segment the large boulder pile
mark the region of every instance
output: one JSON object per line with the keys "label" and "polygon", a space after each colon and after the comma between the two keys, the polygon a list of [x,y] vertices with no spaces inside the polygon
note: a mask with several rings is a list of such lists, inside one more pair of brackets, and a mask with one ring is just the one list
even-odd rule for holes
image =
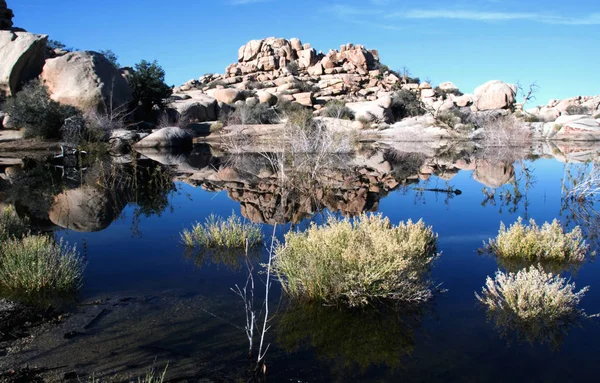
{"label": "large boulder pile", "polygon": [[109,108],[117,108],[128,103],[133,99],[130,87],[117,68],[111,63],[102,54],[94,52],[72,52],[65,55],[47,60],[43,68],[41,78],[48,88],[52,98],[58,102],[76,107],[84,111],[90,110],[102,112]]}
{"label": "large boulder pile", "polygon": [[12,18],[14,17],[13,10],[9,9],[5,0],[0,0],[0,30],[10,30],[13,26]]}
{"label": "large boulder pile", "polygon": [[5,97],[14,95],[24,83],[38,76],[44,67],[47,36],[24,32],[0,31],[0,95]]}
{"label": "large boulder pile", "polygon": [[535,107],[527,110],[527,113],[536,116],[541,120],[546,121],[556,121],[560,116],[581,115],[595,116],[600,115],[600,95],[594,96],[579,96],[561,100],[557,100],[553,99],[549,101],[547,105]]}

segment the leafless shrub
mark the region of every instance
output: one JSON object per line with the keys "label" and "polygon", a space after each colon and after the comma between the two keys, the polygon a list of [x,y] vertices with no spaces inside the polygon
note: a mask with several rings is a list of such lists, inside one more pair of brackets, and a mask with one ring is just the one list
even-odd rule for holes
{"label": "leafless shrub", "polygon": [[530,145],[532,136],[531,132],[517,119],[513,116],[502,116],[485,123],[483,127],[483,140],[485,146],[500,147],[522,146],[526,146]]}

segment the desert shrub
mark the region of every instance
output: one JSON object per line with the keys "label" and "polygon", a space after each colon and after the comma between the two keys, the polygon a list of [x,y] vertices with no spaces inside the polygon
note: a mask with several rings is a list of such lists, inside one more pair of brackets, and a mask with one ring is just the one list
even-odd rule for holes
{"label": "desert shrub", "polygon": [[209,89],[214,89],[218,86],[228,87],[229,85],[227,82],[221,79],[216,80],[212,81],[207,85]]}
{"label": "desert shrub", "polygon": [[136,64],[134,70],[129,78],[129,83],[132,89],[133,101],[134,105],[139,108],[144,118],[149,117],[152,113],[153,107],[163,107],[163,100],[171,96],[173,90],[164,82],[165,72],[162,67],[158,64],[156,60],[151,63],[143,59],[140,63]]}
{"label": "desert shrub", "polygon": [[261,244],[263,240],[263,235],[259,225],[242,221],[242,219],[233,213],[227,220],[211,215],[207,218],[204,224],[196,223],[191,230],[185,229],[181,234],[182,241],[188,248],[201,247],[211,249],[242,249],[255,247]]}
{"label": "desert shrub", "polygon": [[40,294],[55,294],[70,293],[79,289],[81,285],[84,265],[75,248],[61,241],[55,242],[52,238],[45,236],[26,236],[22,238],[14,238],[3,242],[0,246],[0,289],[12,294],[25,297]]}
{"label": "desert shrub", "polygon": [[524,224],[521,218],[508,228],[502,222],[496,239],[490,239],[485,250],[501,258],[513,258],[536,262],[551,261],[566,263],[580,263],[584,261],[589,250],[589,246],[585,242],[581,229],[577,226],[571,231],[566,233],[562,225],[556,219],[551,223],[545,222],[540,228],[532,218],[528,226]]}
{"label": "desert shrub", "polygon": [[353,219],[337,219],[331,216],[325,225],[319,227],[313,223],[305,232],[290,232],[285,235],[285,244],[277,246],[274,268],[282,283],[284,289],[291,297],[324,302],[344,302],[351,306],[361,306],[380,299],[389,299],[406,302],[421,302],[430,299],[433,294],[426,274],[432,261],[436,258],[436,248],[437,236],[421,221],[414,223],[410,221],[392,227],[388,219],[378,215],[369,215],[363,214]]}
{"label": "desert shrub", "polygon": [[291,61],[286,67],[290,74],[297,76],[299,73],[299,65],[297,61],[295,60],[293,61]]}
{"label": "desert shrub", "polygon": [[352,110],[345,106],[345,102],[341,100],[330,100],[325,106],[324,111],[322,115],[328,117],[338,118],[348,120],[353,120],[355,116]]}
{"label": "desert shrub", "polygon": [[392,95],[392,104],[391,108],[393,113],[396,120],[400,120],[407,117],[411,117],[423,115],[427,112],[419,99],[417,95],[409,90],[404,89],[396,92]]}
{"label": "desert shrub", "polygon": [[447,90],[441,89],[439,86],[434,88],[436,95],[441,96],[443,100],[447,99],[449,95],[461,96],[464,94],[457,89]]}
{"label": "desert shrub", "polygon": [[102,50],[98,52],[103,55],[104,55],[106,59],[118,69],[120,68],[120,65],[118,61],[118,57],[112,50],[108,49],[109,50]]}
{"label": "desert shrub", "polygon": [[69,52],[75,51],[76,49],[72,47],[68,47],[63,43],[57,40],[51,39],[49,39],[46,44],[47,48],[54,50],[57,49],[63,50]]}
{"label": "desert shrub", "polygon": [[8,99],[4,105],[4,109],[10,116],[16,127],[24,128],[24,137],[57,138],[60,136],[60,130],[67,118],[79,115],[80,112],[74,107],[62,105],[51,99],[47,87],[38,80],[33,80],[24,86],[22,90],[13,97]]}
{"label": "desert shrub", "polygon": [[13,207],[10,206],[3,209],[0,213],[0,242],[5,241],[11,238],[15,237],[19,238],[26,234],[28,230],[27,225],[27,221],[20,218],[16,213]]}
{"label": "desert shrub", "polygon": [[252,106],[246,104],[235,107],[235,110],[228,115],[228,124],[231,125],[240,124],[244,125],[249,124],[274,124],[279,122],[279,116],[276,110],[270,107],[266,104],[259,104]]}
{"label": "desert shrub", "polygon": [[224,127],[224,123],[220,121],[216,121],[210,124],[210,132],[213,133],[217,133],[221,131]]}
{"label": "desert shrub", "polygon": [[523,115],[523,121],[531,123],[540,122],[540,118],[533,114],[527,113]]}
{"label": "desert shrub", "polygon": [[246,84],[246,88],[249,90],[259,90],[265,88],[265,84],[261,82],[257,81],[251,81]]}
{"label": "desert shrub", "polygon": [[584,115],[591,114],[591,110],[590,108],[586,106],[576,105],[572,105],[566,108],[566,110],[569,115]]}
{"label": "desert shrub", "polygon": [[593,117],[596,119],[600,119],[600,114],[598,114]]}
{"label": "desert shrub", "polygon": [[530,143],[532,134],[528,127],[524,126],[521,121],[514,117],[509,115],[510,116],[500,116],[495,118],[491,117],[476,117],[477,122],[474,124],[478,127],[483,129],[483,137],[484,145],[488,146],[499,147],[524,146],[528,145]]}
{"label": "desert shrub", "polygon": [[301,91],[299,92],[311,92],[315,93],[320,91],[321,89],[318,87],[306,81],[295,80],[292,84],[294,89],[297,89]]}
{"label": "desert shrub", "polygon": [[521,270],[516,273],[497,272],[494,279],[488,277],[480,295],[476,293],[476,298],[487,307],[488,315],[495,322],[497,327],[504,332],[515,331],[530,342],[537,341],[556,343],[564,333],[566,328],[584,314],[578,307],[580,301],[589,288],[585,287],[576,293],[574,283],[570,283],[565,278],[545,272],[541,266],[531,266],[530,268]]}
{"label": "desert shrub", "polygon": [[444,111],[439,113],[435,116],[436,122],[445,125],[450,128],[453,129],[455,128],[457,124],[461,123],[461,118],[451,111]]}

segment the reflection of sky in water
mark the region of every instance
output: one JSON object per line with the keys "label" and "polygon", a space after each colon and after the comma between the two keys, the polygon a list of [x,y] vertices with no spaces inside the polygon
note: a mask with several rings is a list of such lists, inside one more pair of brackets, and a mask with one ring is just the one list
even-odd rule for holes
{"label": "reflection of sky in water", "polygon": [[[280,353],[275,345],[270,362],[270,372],[279,378],[304,378],[311,381],[331,381],[334,375],[338,381],[355,381],[357,372],[366,380],[451,381],[499,381],[532,379],[536,381],[572,380],[579,381],[591,379],[600,347],[600,330],[595,322],[585,322],[582,328],[570,329],[560,350],[554,352],[547,347],[516,343],[508,346],[485,317],[485,311],[477,305],[473,292],[481,290],[486,278],[497,270],[496,260],[491,257],[478,255],[477,251],[488,238],[495,236],[501,222],[512,223],[520,216],[527,216],[541,222],[561,217],[561,185],[564,165],[554,160],[541,159],[534,162],[524,161],[534,177],[534,182],[525,193],[525,179],[520,163],[515,166],[515,178],[523,197],[514,207],[502,202],[502,191],[510,190],[514,194],[514,185],[508,184],[496,190],[495,203],[482,204],[486,199],[482,191],[485,186],[473,179],[472,171],[462,171],[448,182],[432,176],[429,180],[394,191],[380,200],[378,210],[394,223],[409,219],[417,220],[421,218],[439,234],[439,249],[443,254],[433,269],[432,276],[447,292],[437,297],[414,331],[410,357],[396,370],[374,366],[365,370],[349,368],[343,360],[332,360],[329,348],[325,359],[319,351],[301,347],[295,354]],[[85,241],[89,263],[82,295],[87,298],[124,294],[149,293],[178,289],[195,292],[208,297],[227,295],[231,286],[244,281],[244,274],[231,271],[226,266],[208,263],[201,268],[194,267],[193,261],[185,258],[184,249],[179,243],[179,231],[212,214],[227,216],[234,212],[240,215],[240,204],[229,199],[225,191],[214,193],[183,183],[177,183],[178,192],[171,195],[170,206],[159,216],[141,217],[137,227],[138,236],[132,230],[135,206],[128,204],[119,218],[105,230],[97,233],[60,232],[61,236],[80,245]],[[592,314],[600,310],[600,286],[597,282],[600,271],[597,263],[587,263],[572,277],[579,287],[591,285],[591,290],[582,301],[582,307]],[[450,186],[463,192],[449,199],[448,194],[420,189],[444,189]],[[324,211],[314,216],[319,222],[327,215]],[[264,229],[268,236],[272,229],[265,225]],[[307,331],[317,331],[307,326]],[[297,226],[305,227],[306,221]]]}

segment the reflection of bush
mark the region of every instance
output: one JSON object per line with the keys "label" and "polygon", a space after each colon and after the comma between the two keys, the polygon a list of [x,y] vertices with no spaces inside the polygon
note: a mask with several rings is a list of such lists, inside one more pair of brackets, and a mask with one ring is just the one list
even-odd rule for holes
{"label": "reflection of bush", "polygon": [[[238,271],[241,269],[245,256],[244,251],[239,249],[217,249],[195,248],[186,248],[185,255],[186,258],[192,260],[196,266],[200,269],[206,264],[223,265],[229,270],[234,271]],[[250,249],[247,255],[250,260],[259,260],[261,252],[260,248]]]}
{"label": "reflection of bush", "polygon": [[330,360],[341,359],[345,368],[358,367],[364,371],[371,366],[386,366],[392,368],[400,368],[403,356],[411,354],[415,346],[414,331],[422,314],[421,310],[411,307],[400,310],[396,307],[368,307],[360,309],[341,309],[313,304],[291,304],[283,314],[276,325],[277,339],[280,346],[288,352],[294,352],[305,346],[312,347],[320,358]]}
{"label": "reflection of bush", "polygon": [[510,340],[513,334],[518,341],[527,341],[531,343],[546,343],[558,349],[569,327],[575,324],[585,315],[583,311],[578,309],[579,302],[587,291],[588,287],[576,292],[574,283],[569,283],[565,278],[545,272],[541,266],[533,267],[515,273],[506,273],[498,271],[494,279],[488,277],[481,295],[475,294],[478,300],[487,307],[489,318],[493,321],[503,337]]}

